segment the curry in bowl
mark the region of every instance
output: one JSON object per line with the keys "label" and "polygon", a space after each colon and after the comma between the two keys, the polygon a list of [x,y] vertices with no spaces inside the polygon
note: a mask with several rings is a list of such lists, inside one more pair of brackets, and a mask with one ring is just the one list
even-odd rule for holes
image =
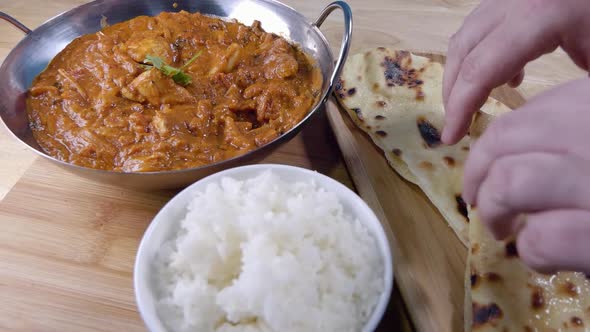
{"label": "curry in bowl", "polygon": [[264,31],[258,21],[249,26],[195,13],[162,13],[155,17],[142,16],[106,28],[95,34],[82,36],[68,45],[33,82],[27,98],[27,114],[34,137],[46,153],[62,161],[91,168],[124,172],[147,172],[193,168],[238,156],[268,143],[297,125],[313,107],[321,94],[322,78],[320,70],[304,52],[283,38]]}

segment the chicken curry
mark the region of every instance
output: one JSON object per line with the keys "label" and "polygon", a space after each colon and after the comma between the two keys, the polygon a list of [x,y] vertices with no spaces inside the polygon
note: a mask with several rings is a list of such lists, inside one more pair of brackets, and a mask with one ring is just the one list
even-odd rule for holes
{"label": "chicken curry", "polygon": [[320,70],[300,49],[275,34],[265,33],[258,21],[249,26],[195,13],[161,13],[155,17],[140,17],[108,27],[95,34],[82,36],[67,46],[34,81],[27,97],[27,112],[34,137],[46,153],[58,159],[85,167],[126,172],[144,172],[192,168],[234,157],[268,143],[298,124],[307,114],[320,96],[322,81]]}

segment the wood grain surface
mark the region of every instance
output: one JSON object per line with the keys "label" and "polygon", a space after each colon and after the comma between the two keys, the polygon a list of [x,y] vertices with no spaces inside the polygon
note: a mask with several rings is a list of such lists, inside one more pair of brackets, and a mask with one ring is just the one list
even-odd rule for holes
{"label": "wood grain surface", "polygon": [[[144,330],[135,308],[131,286],[131,268],[137,244],[145,228],[155,213],[174,194],[170,192],[142,193],[90,182],[69,174],[38,158],[15,140],[0,125],[0,199],[9,193],[0,204],[0,331],[93,331]],[[355,24],[352,51],[377,46],[444,52],[450,35],[457,30],[465,16],[479,1],[462,0],[349,0],[354,12]],[[442,222],[432,223],[435,231],[430,239],[442,238],[431,243],[424,241],[398,250],[398,274],[408,269],[405,285],[415,286],[413,291],[404,293],[418,328],[427,331],[440,331],[439,327],[431,325],[433,318],[445,323],[444,328],[458,326],[457,305],[463,301],[460,293],[454,285],[460,278],[456,276],[465,254],[451,243],[447,252],[434,255],[454,257],[447,262],[439,260],[431,265],[419,265],[421,257],[413,248],[432,250],[449,238]],[[371,144],[332,109],[329,113],[336,128],[339,141],[358,190],[383,218],[393,216],[395,220],[408,220],[417,216],[440,218],[416,188],[404,182],[390,171],[364,181],[363,177],[385,170],[387,166]],[[353,188],[326,117],[318,117],[301,134],[270,157],[268,161],[296,165],[319,170]],[[520,90],[527,98],[555,84],[584,75],[567,58],[562,50],[527,65],[527,76]],[[0,10],[15,16],[32,29],[52,17],[87,1],[81,0],[0,0]],[[395,289],[382,331],[411,331],[413,325],[408,321],[399,291]],[[22,33],[0,20],[0,62],[22,38]],[[283,0],[313,21],[329,1]],[[342,31],[341,16],[337,14],[328,18],[322,29],[336,52]],[[439,281],[427,287],[420,275],[442,275]],[[417,234],[429,227],[410,224],[410,234]],[[397,189],[383,193],[383,188],[394,184]],[[440,289],[438,293],[423,293],[433,287]],[[420,206],[416,213],[409,206]],[[390,197],[394,203],[381,201]],[[434,303],[443,305],[433,308]]]}
{"label": "wood grain surface", "polygon": [[[464,280],[467,250],[434,205],[428,199],[417,186],[405,180],[390,167],[382,152],[363,131],[356,127],[346,112],[333,102],[328,105],[328,116],[358,192],[376,213],[384,225],[393,248],[396,282],[405,301],[412,320],[418,331],[459,331],[463,329],[464,291]],[[511,108],[516,108],[524,103],[524,98],[515,90],[505,87],[494,90],[493,96]],[[418,52],[413,52],[430,58],[444,64],[444,55]]]}

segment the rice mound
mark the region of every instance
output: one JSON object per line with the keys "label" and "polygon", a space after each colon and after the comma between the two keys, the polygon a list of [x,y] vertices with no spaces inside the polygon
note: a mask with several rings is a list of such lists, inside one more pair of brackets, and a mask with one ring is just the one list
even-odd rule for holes
{"label": "rice mound", "polygon": [[185,218],[181,221],[178,233],[162,247],[154,263],[158,315],[171,331],[252,331],[356,331],[360,331],[370,316],[384,288],[383,262],[375,240],[366,227],[343,212],[343,208],[334,193],[328,192],[312,181],[289,183],[269,171],[244,181],[224,177],[220,182],[208,185],[205,191],[196,193],[189,204]]}

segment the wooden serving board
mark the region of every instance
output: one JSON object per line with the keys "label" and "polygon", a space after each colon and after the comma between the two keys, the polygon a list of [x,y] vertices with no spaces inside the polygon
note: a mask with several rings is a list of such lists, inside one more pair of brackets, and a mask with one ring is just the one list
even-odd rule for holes
{"label": "wooden serving board", "polygon": [[[38,158],[0,204],[0,331],[145,331],[144,326],[137,312],[133,293],[132,274],[136,251],[142,235],[156,213],[176,192],[172,191],[143,192],[97,183],[71,174],[47,161]],[[304,131],[288,143],[278,148],[264,162],[288,164],[317,170],[336,179],[349,187],[354,187],[345,167],[324,112],[306,126]],[[397,289],[378,331],[412,331]]]}
{"label": "wooden serving board", "polygon": [[[405,180],[390,167],[380,149],[374,145],[369,137],[355,125],[345,111],[332,101],[328,107],[328,116],[349,171],[355,184],[357,191],[376,213],[384,225],[393,248],[396,281],[416,329],[423,332],[438,331],[463,331],[464,278],[467,251],[442,216],[421,191],[419,187]],[[491,95],[513,109],[524,103],[524,98],[515,90],[502,86]],[[445,57],[439,54],[414,52],[425,56],[443,64]]]}

